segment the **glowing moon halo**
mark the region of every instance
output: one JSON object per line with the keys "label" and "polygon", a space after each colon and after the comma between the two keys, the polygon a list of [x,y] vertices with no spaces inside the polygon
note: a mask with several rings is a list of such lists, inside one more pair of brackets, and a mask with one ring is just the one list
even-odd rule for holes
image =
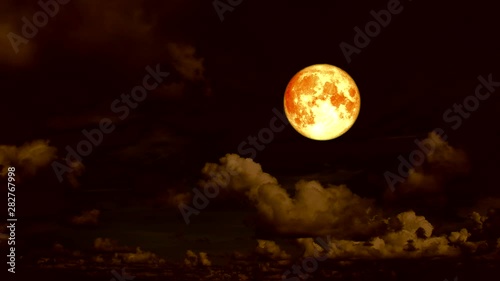
{"label": "glowing moon halo", "polygon": [[284,102],[285,113],[290,123],[297,132],[308,138],[315,140],[330,140],[338,137],[342,135],[350,129],[358,117],[360,108],[360,97],[358,88],[353,79],[343,70],[335,66],[326,64],[318,64],[304,68],[294,75],[288,84],[285,91]]}

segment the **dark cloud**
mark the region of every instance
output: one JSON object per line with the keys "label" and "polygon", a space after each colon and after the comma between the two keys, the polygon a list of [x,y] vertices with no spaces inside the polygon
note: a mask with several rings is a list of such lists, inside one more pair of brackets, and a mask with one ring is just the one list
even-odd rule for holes
{"label": "dark cloud", "polygon": [[0,145],[0,165],[2,168],[0,175],[5,177],[7,175],[9,167],[13,166],[16,170],[17,180],[22,179],[24,177],[32,177],[42,168],[49,166],[50,162],[56,158],[57,148],[50,145],[48,140],[36,140],[31,142],[28,142],[20,146],[8,145]]}

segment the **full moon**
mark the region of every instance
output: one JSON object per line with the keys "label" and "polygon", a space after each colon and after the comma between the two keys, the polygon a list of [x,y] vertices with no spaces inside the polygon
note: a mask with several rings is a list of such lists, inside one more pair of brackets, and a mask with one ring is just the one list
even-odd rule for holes
{"label": "full moon", "polygon": [[326,64],[318,64],[304,68],[292,77],[286,88],[284,99],[284,105],[286,116],[295,130],[305,137],[315,140],[330,140],[339,137],[349,130],[357,119],[360,109],[360,97],[358,88],[353,79],[343,70],[335,66]]}

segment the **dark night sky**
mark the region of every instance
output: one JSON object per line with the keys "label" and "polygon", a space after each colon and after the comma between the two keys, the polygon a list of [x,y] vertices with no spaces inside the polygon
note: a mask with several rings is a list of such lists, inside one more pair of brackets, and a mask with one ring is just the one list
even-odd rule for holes
{"label": "dark night sky", "polygon": [[[303,138],[289,126],[255,158],[266,170],[287,173],[325,164],[356,169],[373,168],[380,172],[397,164],[396,156],[414,149],[413,139],[424,137],[436,127],[444,128],[452,145],[465,148],[480,171],[494,171],[499,131],[494,114],[500,103],[496,92],[455,131],[442,118],[444,111],[474,92],[479,75],[493,74],[493,80],[500,80],[498,69],[500,40],[497,33],[496,8],[479,2],[460,2],[402,1],[402,13],[392,16],[391,21],[360,53],[352,55],[352,62],[348,64],[338,45],[342,42],[353,44],[354,27],[363,28],[372,18],[370,11],[386,8],[388,1],[244,1],[220,21],[210,1],[117,1],[109,1],[100,5],[75,0],[66,5],[27,45],[21,45],[19,54],[14,54],[8,41],[3,42],[0,57],[1,82],[4,94],[1,109],[3,124],[2,145],[17,145],[37,139],[46,139],[58,149],[58,157],[65,157],[65,145],[75,146],[83,137],[80,130],[95,128],[102,117],[115,118],[117,129],[83,161],[86,171],[81,180],[89,188],[98,187],[129,188],[145,177],[159,186],[171,181],[185,178],[196,180],[204,163],[213,162],[227,153],[237,153],[238,144],[268,125],[274,106],[281,111],[284,90],[290,78],[299,70],[311,64],[326,63],[335,65],[347,71],[357,83],[361,94],[361,111],[358,120],[348,133],[333,141],[317,142]],[[139,83],[144,75],[146,66],[159,64],[162,70],[172,72],[159,89],[153,91],[124,121],[119,121],[109,107],[112,101]],[[38,8],[33,2],[22,4],[2,4],[3,30],[20,33],[22,16],[32,14]],[[168,44],[179,46],[176,53]]]}
{"label": "dark night sky", "polygon": [[[37,1],[4,1],[0,2],[0,81],[2,96],[0,104],[0,180],[6,183],[7,166],[16,166],[19,256],[24,255],[23,265],[42,268],[75,269],[75,275],[81,274],[82,259],[89,270],[110,271],[123,249],[115,244],[95,245],[102,238],[119,240],[119,245],[144,247],[145,253],[131,251],[122,257],[124,267],[127,255],[144,257],[146,269],[159,260],[151,252],[183,262],[188,250],[207,252],[210,259],[234,258],[235,251],[249,251],[247,264],[259,262],[253,255],[281,254],[286,247],[305,257],[313,247],[307,237],[327,236],[350,248],[328,254],[330,259],[347,258],[455,257],[462,254],[494,257],[488,262],[474,260],[488,271],[465,262],[457,265],[485,275],[494,270],[500,249],[500,191],[498,187],[500,129],[496,115],[500,108],[500,86],[456,127],[457,113],[444,114],[475,94],[479,76],[500,82],[500,48],[498,8],[492,1],[453,1],[401,0],[401,13],[392,15],[389,23],[348,61],[339,46],[343,43],[354,45],[355,30],[374,20],[371,12],[384,9],[395,0],[357,1],[281,1],[244,0],[220,19],[211,0],[70,0],[16,52],[9,39],[23,34],[23,17],[31,21],[40,8]],[[251,136],[256,136],[274,117],[273,108],[283,112],[283,96],[289,80],[300,70],[314,64],[332,64],[344,70],[356,81],[361,97],[361,111],[353,127],[341,137],[326,142],[306,139],[289,124],[251,161],[237,148]],[[82,130],[95,130],[106,117],[116,128],[78,162],[59,180],[53,169],[55,161],[65,163],[66,147],[75,148],[85,137]],[[149,68],[158,68],[170,75],[124,118],[110,106],[142,82]],[[387,172],[397,173],[402,158],[417,150],[416,140],[434,140],[437,148],[392,193],[388,187]],[[383,271],[394,279],[415,280],[434,270],[422,270],[411,261],[395,269],[391,261]],[[234,171],[207,207],[197,207],[192,195]],[[171,266],[172,280],[183,280],[187,274],[200,281],[189,267]],[[343,259],[333,270],[366,272],[363,262],[346,269]],[[187,220],[181,203],[195,206],[203,212]],[[430,132],[438,127],[446,136],[444,142]],[[7,239],[5,228],[0,221],[0,243]],[[262,269],[259,263],[254,270],[248,265],[248,277]],[[31,277],[48,276],[35,271],[25,270]],[[372,265],[377,274],[381,271],[377,260]],[[394,271],[412,275],[408,279]],[[142,270],[145,281],[150,272]],[[225,268],[232,275],[234,267]]]}

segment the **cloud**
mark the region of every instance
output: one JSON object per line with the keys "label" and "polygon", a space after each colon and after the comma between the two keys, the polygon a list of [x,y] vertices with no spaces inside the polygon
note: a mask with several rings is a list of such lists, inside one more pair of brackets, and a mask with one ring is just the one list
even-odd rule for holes
{"label": "cloud", "polygon": [[463,243],[467,242],[467,239],[472,235],[467,231],[468,230],[464,228],[457,232],[453,232],[449,235],[448,240],[452,243]]}
{"label": "cloud", "polygon": [[487,216],[483,216],[477,212],[472,212],[472,213],[470,216],[470,217],[476,224],[476,228],[480,230],[484,229],[483,228],[483,226],[484,222],[489,218]]}
{"label": "cloud", "polygon": [[486,215],[488,217],[487,218],[484,222],[484,231],[489,239],[495,239],[500,236],[500,208],[491,208]]}
{"label": "cloud", "polygon": [[[130,247],[126,246],[120,246],[117,241],[107,238],[103,238],[99,237],[94,240],[94,249],[101,252],[106,252],[108,253],[115,252],[112,257],[110,261],[114,264],[121,264],[125,263],[128,264],[139,263],[156,264],[156,265],[165,263],[165,260],[157,256],[156,254],[149,251],[143,251],[140,247],[136,247],[134,252]],[[105,261],[101,253],[93,258],[94,261],[99,262],[103,262]]]}
{"label": "cloud", "polygon": [[106,53],[109,59],[120,58],[120,62],[136,66],[140,66],[159,60],[166,59],[170,50],[179,59],[176,64],[176,68],[186,77],[197,80],[202,73],[197,74],[197,67],[201,66],[201,61],[189,58],[194,52],[194,48],[188,45],[178,48],[175,44],[171,46],[167,42],[176,42],[181,36],[185,38],[185,33],[181,33],[178,22],[185,19],[178,17],[179,11],[188,7],[201,4],[189,1],[170,1],[162,3],[160,7],[143,0],[135,1],[127,1],[111,0],[104,2],[96,0],[72,1],[65,5],[59,5],[59,11],[53,16],[49,17],[48,23],[39,29],[38,33],[26,43],[19,46],[20,51],[16,54],[7,36],[11,31],[22,37],[23,16],[31,21],[35,13],[43,10],[38,4],[28,5],[4,2],[0,3],[0,31],[3,35],[0,39],[0,64],[5,63],[10,66],[17,65],[24,65],[32,61],[36,50],[40,54],[53,51],[53,47],[50,42],[56,39],[65,42],[64,51],[73,52],[81,56],[88,56],[95,53]]}
{"label": "cloud", "polygon": [[211,262],[208,258],[207,253],[201,251],[198,255],[194,252],[190,250],[186,251],[186,256],[184,260],[184,264],[189,267],[196,267],[201,266],[210,267],[212,263]]}
{"label": "cloud", "polygon": [[[323,252],[331,258],[407,258],[456,256],[466,253],[473,253],[488,248],[484,241],[472,242],[468,240],[473,236],[466,228],[438,235],[434,234],[434,227],[424,216],[420,216],[411,210],[386,218],[372,200],[361,197],[353,193],[344,185],[323,185],[316,181],[299,180],[290,191],[278,183],[277,179],[262,170],[261,165],[248,158],[243,158],[235,154],[228,154],[215,163],[206,163],[202,170],[203,178],[200,182],[201,189],[213,190],[215,186],[219,188],[221,198],[232,200],[235,198],[222,196],[225,193],[235,193],[245,197],[254,205],[265,230],[270,229],[279,234],[302,236],[297,241],[305,249],[304,256],[314,256],[315,252]],[[415,172],[435,179],[435,184],[443,184],[456,175],[467,172],[469,168],[465,153],[450,146],[436,135],[429,136],[436,144],[435,151],[429,154],[428,162],[422,169]],[[257,253],[275,259],[290,259],[289,255],[280,249],[274,241],[258,240]],[[496,225],[496,220],[488,219],[475,213],[473,219],[478,223]],[[328,236],[328,248],[314,241],[313,236]]]}
{"label": "cloud", "polygon": [[0,227],[0,243],[3,243],[3,241],[7,241],[9,237],[9,232],[7,228],[7,224],[1,224]]}
{"label": "cloud", "polygon": [[[20,28],[16,29],[12,23],[0,23],[0,34],[3,34],[0,37],[0,64],[5,64],[11,66],[21,66],[25,65],[31,61],[34,54],[35,42],[28,42],[28,44],[19,44],[17,53],[9,37],[12,38],[13,42],[17,45],[17,35],[22,36],[20,32]],[[12,16],[4,18],[4,14],[0,16],[5,20],[12,21]],[[20,16],[18,20],[22,19]],[[12,31],[15,35],[11,34]]]}
{"label": "cloud", "polygon": [[156,254],[148,251],[144,251],[139,248],[141,247],[137,247],[135,252],[127,253],[115,253],[115,257],[121,258],[122,262],[127,263],[138,263],[157,264],[161,264],[165,263],[165,261],[157,256]]}
{"label": "cloud", "polygon": [[204,59],[197,53],[196,49],[193,45],[186,43],[170,42],[166,44],[166,48],[169,58],[170,63],[179,75],[180,75],[181,79],[170,83],[161,85],[154,97],[161,99],[178,100],[184,97],[186,92],[195,91],[199,91],[200,89],[192,85],[202,85],[203,95],[207,96],[211,94],[211,88],[209,83],[205,76]]}
{"label": "cloud", "polygon": [[250,159],[242,158],[235,154],[229,154],[219,160],[221,164],[207,163],[201,171],[207,179],[201,182],[202,188],[208,188],[215,185],[225,190],[243,194],[253,203],[266,227],[272,229],[281,234],[312,235],[325,235],[329,234],[347,237],[354,235],[368,235],[379,229],[383,224],[379,211],[375,208],[373,200],[365,199],[353,194],[345,185],[337,186],[330,185],[324,188],[318,181],[299,181],[295,186],[295,194],[292,198],[284,187],[280,185],[274,177],[262,171],[261,166]]}
{"label": "cloud", "polygon": [[81,161],[75,160],[71,160],[70,165],[71,171],[67,172],[66,175],[68,181],[73,188],[77,188],[80,187],[80,182],[78,181],[78,177],[82,175],[85,169],[85,167]]}
{"label": "cloud", "polygon": [[66,252],[66,250],[62,244],[60,243],[54,243],[53,248],[54,252],[58,253],[62,253]]}
{"label": "cloud", "polygon": [[89,211],[84,211],[80,216],[76,216],[71,218],[71,223],[77,225],[96,225],[98,224],[98,220],[100,213],[100,211],[96,209],[93,209]]}
{"label": "cloud", "polygon": [[12,166],[16,168],[16,180],[19,175],[17,172],[21,172],[23,176],[30,177],[34,175],[42,168],[47,166],[56,158],[57,148],[48,145],[49,141],[45,140],[35,140],[30,143],[26,143],[19,147],[16,146],[0,145],[0,164],[2,167],[0,174],[2,176],[6,176],[8,172],[8,167]]}
{"label": "cloud", "polygon": [[0,65],[4,64],[10,67],[23,66],[29,63],[32,59],[35,51],[36,43],[31,40],[26,44],[21,43],[18,47],[18,53],[13,46],[10,37],[15,43],[19,42],[17,36],[22,36],[22,32],[21,29],[23,24],[22,19],[25,16],[33,15],[33,11],[22,11],[17,7],[7,1],[2,1],[0,4],[0,34],[3,36],[0,36]]}
{"label": "cloud", "polygon": [[[151,63],[151,61],[168,60],[181,76],[185,80],[193,82],[204,80],[204,59],[196,55],[196,47],[186,41],[179,43],[180,37],[175,34],[179,32],[178,19],[174,15],[186,7],[200,4],[183,1],[169,1],[161,4],[161,8],[156,5],[152,6],[146,1],[126,1],[112,0],[104,2],[96,0],[76,1],[72,3],[76,9],[67,15],[78,13],[78,23],[71,19],[66,19],[72,28],[66,35],[66,45],[71,44],[73,48],[83,54],[87,54],[92,51],[99,52],[105,52],[112,56],[126,57],[125,62],[137,66]],[[179,85],[172,85],[172,94],[179,90]],[[184,33],[181,38],[186,38]],[[127,48],[122,47],[127,44]]]}
{"label": "cloud", "polygon": [[427,161],[432,165],[434,169],[454,174],[460,172],[466,172],[468,167],[468,161],[467,156],[464,151],[454,148],[447,143],[443,138],[439,136],[436,132],[432,131],[428,135],[427,139],[433,142],[436,146],[436,148],[427,154]]}
{"label": "cloud", "polygon": [[94,240],[94,249],[101,251],[110,252],[119,250],[118,244],[117,241],[113,240],[112,240],[109,238],[103,238],[99,237]]}
{"label": "cloud", "polygon": [[204,72],[203,59],[196,56],[196,49],[192,46],[187,44],[175,43],[167,43],[167,49],[173,61],[173,65],[178,72],[186,79],[190,81],[200,81],[204,80]]}
{"label": "cloud", "polygon": [[422,141],[424,143],[432,143],[435,147],[429,151],[426,155],[425,163],[410,170],[409,175],[401,190],[403,193],[422,192],[433,192],[442,190],[444,184],[452,178],[458,175],[465,174],[470,170],[467,154],[462,150],[454,148],[441,138],[435,131],[429,133],[427,138]]}
{"label": "cloud", "polygon": [[92,257],[92,261],[96,262],[97,263],[103,263],[105,262],[104,258],[100,255]]}
{"label": "cloud", "polygon": [[[87,1],[75,1],[71,3],[76,11],[64,11],[62,16],[65,16],[69,24],[73,27],[67,35],[68,36],[66,44],[71,44],[74,49],[82,51],[87,51],[91,50],[100,51],[104,50],[109,51],[116,51],[120,52],[123,48],[116,48],[123,44],[130,44],[127,49],[134,48],[139,52],[133,52],[131,59],[137,59],[137,57],[143,57],[152,56],[153,54],[139,50],[141,48],[145,50],[148,46],[152,46],[154,39],[153,27],[155,26],[155,17],[147,12],[144,8],[144,1],[125,1],[112,0],[104,3],[96,0],[91,0]],[[73,13],[78,13],[78,24],[68,18]],[[133,42],[137,43],[134,47]]]}
{"label": "cloud", "polygon": [[297,240],[305,249],[304,256],[312,256],[317,252],[325,254],[330,258],[334,259],[339,258],[407,258],[432,257],[443,256],[457,256],[463,253],[464,249],[474,252],[482,242],[468,242],[468,238],[472,235],[465,228],[457,232],[452,232],[449,236],[444,235],[436,237],[432,235],[433,225],[422,216],[417,216],[412,210],[398,214],[395,218],[400,226],[396,229],[393,229],[381,236],[378,236],[366,241],[344,240],[329,240],[327,250],[310,238],[302,239]]}
{"label": "cloud", "polygon": [[482,215],[486,215],[489,211],[491,209],[500,209],[500,197],[483,197],[485,198],[480,198],[476,203],[475,205],[469,208],[465,208],[464,211],[467,215],[473,212],[476,212]]}
{"label": "cloud", "polygon": [[180,204],[190,204],[191,202],[191,197],[192,199],[191,193],[187,192],[183,193],[178,193],[173,189],[168,189],[164,200],[165,200],[168,206],[177,208]]}
{"label": "cloud", "polygon": [[[465,151],[453,147],[447,142],[437,133],[433,131],[429,133],[427,138],[421,140],[415,149],[417,149],[408,155],[414,155],[418,152],[425,157],[416,156],[412,159],[418,158],[412,162],[410,157],[404,158],[415,167],[409,169],[407,178],[396,187],[395,191],[387,189],[384,196],[385,202],[393,206],[399,206],[401,210],[410,208],[415,210],[422,211],[429,208],[438,208],[442,209],[454,204],[463,204],[462,195],[465,193],[470,193],[470,186],[465,184],[464,180],[468,175],[471,169],[469,160]],[[399,167],[404,166],[401,163]]]}
{"label": "cloud", "polygon": [[258,244],[258,245],[255,250],[256,253],[270,258],[274,260],[283,260],[290,259],[291,256],[285,252],[286,251],[280,249],[279,245],[275,244],[277,243],[273,241],[263,240],[257,240]]}
{"label": "cloud", "polygon": [[55,244],[54,242],[52,249],[55,254],[56,252],[58,256],[73,257],[81,257],[82,255],[82,253],[80,251],[76,250],[72,250],[68,249],[61,244],[56,242]]}
{"label": "cloud", "polygon": [[140,163],[141,165],[156,164],[156,161],[175,158],[176,164],[180,164],[178,158],[185,149],[189,140],[187,137],[179,136],[172,130],[164,128],[162,129],[156,129],[146,132],[132,144],[117,151],[114,155],[119,159],[125,161],[132,161],[136,163]]}

